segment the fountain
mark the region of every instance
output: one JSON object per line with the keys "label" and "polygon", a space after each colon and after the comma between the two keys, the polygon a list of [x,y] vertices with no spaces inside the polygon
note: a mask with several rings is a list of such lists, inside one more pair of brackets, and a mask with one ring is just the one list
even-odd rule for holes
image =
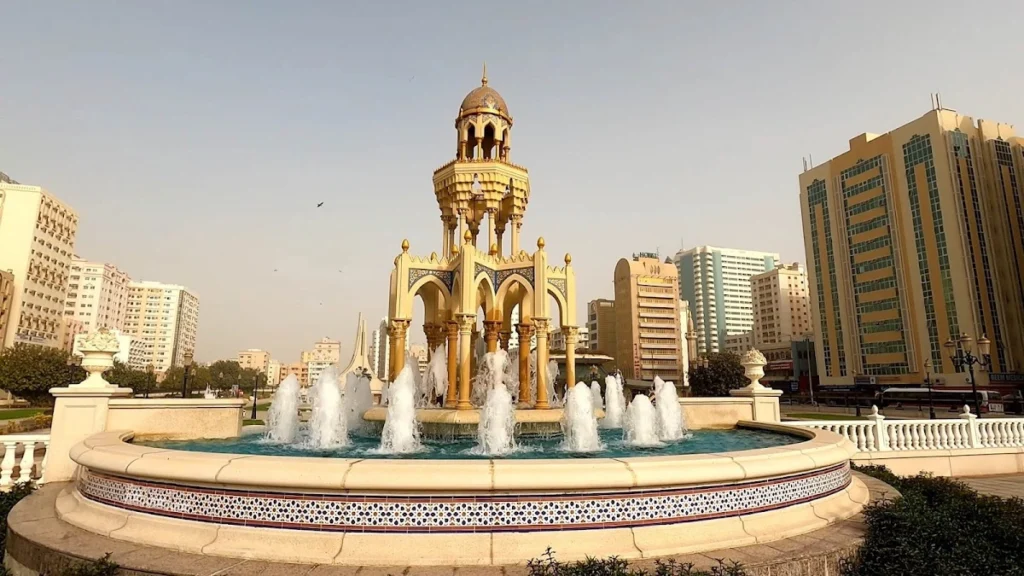
{"label": "fountain", "polygon": [[363,415],[373,404],[373,400],[371,388],[371,377],[365,373],[350,372],[346,377],[343,399],[343,408],[345,415],[347,430],[351,433],[358,433],[367,434],[373,431],[373,425],[364,419]]}
{"label": "fountain", "polygon": [[434,399],[443,397],[447,391],[448,385],[448,380],[446,351],[444,346],[438,346],[433,352],[432,356],[426,370],[426,378],[427,388],[433,396],[430,403],[433,404]]}
{"label": "fountain", "polygon": [[298,379],[294,374],[290,374],[279,385],[273,396],[268,414],[268,426],[265,439],[272,442],[284,444],[290,444],[294,442],[299,428],[299,415],[298,411],[300,388]]}
{"label": "fountain", "polygon": [[599,424],[602,428],[611,429],[621,428],[623,424],[623,418],[625,407],[625,401],[623,389],[621,381],[616,376],[608,375],[605,379],[605,414],[604,418],[600,420]]}
{"label": "fountain", "polygon": [[379,452],[387,454],[404,454],[416,452],[422,449],[419,424],[416,417],[415,399],[417,391],[413,368],[412,364],[404,367],[395,381],[391,383],[388,389],[388,398],[387,417],[385,421],[380,443]]}
{"label": "fountain", "polygon": [[[531,188],[528,172],[509,160],[512,119],[503,99],[485,81],[459,107],[457,156],[435,171],[433,193],[441,211],[443,239],[437,253],[414,256],[405,240],[391,272],[387,330],[390,386],[362,416],[377,434],[349,434],[367,403],[362,378],[345,377],[343,398],[336,370],[327,370],[312,390],[313,418],[305,428],[297,423],[297,382],[285,382],[275,395],[267,441],[250,434],[215,440],[203,437],[214,423],[222,430],[237,430],[243,408],[239,400],[206,401],[220,410],[190,413],[189,429],[170,440],[149,438],[146,427],[183,420],[133,412],[151,401],[153,410],[166,410],[167,400],[120,400],[121,389],[91,380],[60,398],[54,422],[71,396],[77,411],[85,400],[107,419],[87,432],[55,425],[48,455],[47,482],[65,482],[54,506],[59,520],[109,539],[205,555],[261,560],[374,567],[521,565],[552,547],[564,561],[596,554],[632,559],[702,552],[759,543],[803,533],[858,513],[867,498],[866,488],[850,472],[851,442],[829,431],[780,425],[777,396],[755,382],[726,399],[681,399],[700,429],[686,436],[680,403],[673,384],[656,380],[653,398],[638,395],[626,408],[622,380],[606,381],[606,416],[596,409],[592,387],[575,382],[576,281],[570,255],[550,260],[542,237],[530,251],[519,235]],[[405,357],[415,310],[423,310],[423,332],[435,356],[424,387],[416,387],[416,364]],[[547,351],[551,325],[559,325],[565,340],[565,394],[560,406]],[[763,374],[763,356],[744,356],[749,375]],[[360,341],[351,369],[368,369],[364,341]],[[643,370],[620,358],[632,378],[643,378]],[[444,388],[445,403],[440,408],[426,399]],[[521,347],[510,359],[506,354],[514,331]],[[75,416],[73,422],[88,426],[94,419]],[[473,385],[473,362],[483,370]]]}
{"label": "fountain", "polygon": [[562,428],[563,434],[562,449],[571,452],[593,452],[601,450],[603,446],[598,432],[597,421],[594,411],[593,395],[586,385],[580,383],[569,388],[566,395],[565,408],[563,415]]}
{"label": "fountain", "polygon": [[658,436],[663,441],[675,441],[681,439],[685,433],[682,413],[679,407],[678,399],[674,383],[664,381],[656,375],[654,381],[654,393],[657,415]]}
{"label": "fountain", "polygon": [[204,399],[216,399],[217,395],[211,388],[208,383],[206,387],[203,394]]}
{"label": "fountain", "polygon": [[325,369],[321,374],[312,391],[312,410],[305,444],[308,448],[320,450],[342,447],[348,444],[347,425],[347,419],[343,411],[342,397],[338,377],[338,369],[332,366]]}
{"label": "fountain", "polygon": [[590,390],[592,395],[593,405],[595,412],[598,410],[604,409],[604,399],[602,398],[602,394],[600,384],[596,381],[592,381],[590,385]]}
{"label": "fountain", "polygon": [[640,447],[655,447],[664,444],[659,440],[657,413],[648,396],[643,394],[637,394],[627,408],[623,424],[624,440],[628,445]]}
{"label": "fountain", "polygon": [[478,429],[478,443],[475,449],[477,453],[489,455],[504,455],[517,448],[514,436],[515,428],[515,410],[511,394],[502,382],[505,366],[508,362],[508,355],[504,350],[486,353],[483,359],[478,380],[486,383],[486,397],[481,413]]}

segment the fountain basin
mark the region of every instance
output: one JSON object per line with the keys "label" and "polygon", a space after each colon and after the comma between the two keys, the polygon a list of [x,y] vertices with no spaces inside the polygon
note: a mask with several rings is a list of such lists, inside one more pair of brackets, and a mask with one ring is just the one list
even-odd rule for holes
{"label": "fountain basin", "polygon": [[131,432],[104,432],[75,445],[70,457],[80,466],[78,477],[57,500],[58,516],[70,524],[114,538],[196,553],[280,561],[356,565],[519,565],[553,547],[564,561],[596,554],[635,558],[688,553],[776,540],[808,532],[857,513],[867,500],[867,488],[850,474],[849,459],[854,447],[843,438],[830,432],[745,421],[743,427],[794,434],[804,441],[785,446],[736,452],[650,457],[535,460],[410,460],[289,457],[185,452],[130,444]]}
{"label": "fountain basin", "polygon": [[[439,438],[476,437],[481,414],[480,409],[459,410],[447,408],[421,408],[416,410],[416,416],[421,426],[422,434],[429,438]],[[541,436],[557,434],[561,432],[560,426],[564,412],[562,408],[552,408],[543,410],[523,409],[515,411],[517,436]],[[387,408],[377,406],[365,412],[363,418],[376,424],[378,429],[382,428],[387,415]],[[599,419],[605,415],[601,409],[594,412]]]}

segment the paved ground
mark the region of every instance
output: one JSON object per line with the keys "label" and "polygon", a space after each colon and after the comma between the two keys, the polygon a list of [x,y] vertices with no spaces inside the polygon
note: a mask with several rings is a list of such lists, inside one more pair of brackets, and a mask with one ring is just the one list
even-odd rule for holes
{"label": "paved ground", "polygon": [[998,496],[1006,498],[1015,497],[1024,499],[1024,474],[978,477],[964,477],[958,478],[979,492],[979,493]]}

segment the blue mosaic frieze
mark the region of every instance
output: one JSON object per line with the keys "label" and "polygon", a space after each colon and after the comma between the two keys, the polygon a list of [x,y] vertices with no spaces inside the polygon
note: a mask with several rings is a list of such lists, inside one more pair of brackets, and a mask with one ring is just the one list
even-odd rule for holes
{"label": "blue mosaic frieze", "polygon": [[535,269],[531,266],[512,269],[498,270],[495,276],[495,282],[496,290],[500,288],[505,281],[512,275],[517,274],[526,279],[532,288],[535,284]]}
{"label": "blue mosaic frieze", "polygon": [[848,463],[796,475],[741,483],[682,488],[615,492],[442,496],[287,493],[231,490],[155,482],[83,471],[77,485],[84,498],[114,507],[161,516],[218,524],[290,529],[345,532],[423,532],[430,533],[463,532],[536,531],[576,529],[594,529],[672,524],[757,513],[819,499],[845,489],[852,481]]}
{"label": "blue mosaic frieze", "polygon": [[409,273],[408,289],[412,288],[416,282],[426,276],[432,276],[437,277],[448,290],[450,294],[454,284],[454,274],[452,271],[428,269],[416,268],[410,268]]}

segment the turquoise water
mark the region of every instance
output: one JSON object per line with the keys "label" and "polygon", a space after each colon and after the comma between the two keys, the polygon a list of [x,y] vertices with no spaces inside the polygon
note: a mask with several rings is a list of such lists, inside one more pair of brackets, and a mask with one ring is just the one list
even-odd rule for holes
{"label": "turquoise water", "polygon": [[[802,438],[768,431],[737,429],[733,430],[699,430],[690,432],[684,439],[658,447],[638,448],[623,444],[621,430],[601,430],[600,435],[605,448],[599,452],[587,453],[573,453],[562,450],[559,446],[561,439],[558,435],[546,438],[532,437],[522,439],[517,451],[502,457],[510,459],[605,458],[675,455],[726,452],[781,446],[801,442]],[[204,452],[284,456],[355,458],[454,459],[484,459],[492,457],[474,453],[475,439],[436,440],[424,439],[424,449],[419,453],[402,455],[383,454],[376,451],[379,444],[379,437],[352,436],[350,445],[343,448],[325,451],[304,449],[300,446],[274,444],[264,441],[262,435],[248,435],[241,438],[218,440],[139,442],[143,445],[180,450]]]}

